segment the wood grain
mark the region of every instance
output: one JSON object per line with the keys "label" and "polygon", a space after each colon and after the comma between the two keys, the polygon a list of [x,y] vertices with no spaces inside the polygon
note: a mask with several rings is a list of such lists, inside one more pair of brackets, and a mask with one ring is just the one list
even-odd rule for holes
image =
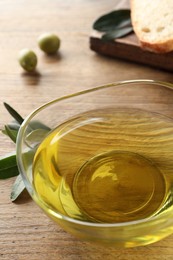
{"label": "wood grain", "polygon": [[[118,0],[102,0],[98,1],[94,0],[65,0],[67,1],[57,0],[52,1],[46,0],[32,0],[28,1],[20,0],[1,0],[0,5],[0,114],[0,128],[12,119],[3,107],[3,101],[9,103],[19,111],[24,117],[37,107],[57,97],[103,84],[119,80],[143,78],[157,79],[172,82],[172,74],[145,66],[101,56],[96,54],[89,49],[89,39],[92,29],[92,24],[99,16],[112,10]],[[12,184],[14,180],[0,180],[0,260],[53,260],[95,260],[100,259],[111,260],[115,259],[122,260],[171,260],[173,256],[173,235],[157,243],[149,246],[125,250],[121,249],[99,248],[80,241],[65,232],[51,221],[44,214],[26,194],[15,203],[11,203],[9,196]],[[53,57],[44,55],[37,47],[37,38],[41,33],[47,31],[56,32],[60,37],[62,41],[61,49],[59,55]],[[19,50],[26,47],[33,49],[38,54],[38,73],[31,75],[24,72],[18,65],[17,58]],[[0,133],[0,156],[15,149],[15,146],[4,136]]]}

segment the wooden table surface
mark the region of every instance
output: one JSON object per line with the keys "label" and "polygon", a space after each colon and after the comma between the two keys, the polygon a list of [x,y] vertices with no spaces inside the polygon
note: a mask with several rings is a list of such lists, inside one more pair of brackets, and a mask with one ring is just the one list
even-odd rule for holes
{"label": "wooden table surface", "polygon": [[[89,38],[94,20],[99,16],[112,10],[118,0],[65,0],[56,0],[52,1],[48,0],[32,0],[28,1],[22,0],[0,0],[0,116],[0,128],[11,120],[11,118],[2,105],[4,101],[10,104],[20,112],[24,117],[34,109],[39,106],[57,97],[103,84],[119,80],[134,79],[156,79],[170,82],[173,80],[172,73],[165,72],[144,66],[105,57],[92,52],[89,47]],[[14,179],[0,180],[0,260],[75,260],[98,259],[113,260],[111,259],[132,260],[154,259],[166,260],[173,259],[173,235],[159,242],[152,245],[130,249],[98,248],[93,245],[82,242],[68,234],[50,220],[44,214],[26,194],[15,203],[10,202],[9,196]],[[44,55],[37,47],[37,39],[40,34],[45,31],[58,33],[62,41],[60,52],[57,56],[52,57]],[[26,47],[33,49],[38,54],[38,71],[37,75],[31,75],[22,71],[18,64],[17,59],[19,50]],[[8,138],[0,133],[0,155],[4,155],[16,148]]]}

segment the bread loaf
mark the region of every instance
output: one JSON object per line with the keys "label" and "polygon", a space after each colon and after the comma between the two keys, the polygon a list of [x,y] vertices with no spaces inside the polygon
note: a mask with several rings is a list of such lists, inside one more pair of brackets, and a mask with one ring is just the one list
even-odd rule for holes
{"label": "bread loaf", "polygon": [[132,25],[135,33],[140,43],[142,48],[149,50],[154,52],[161,53],[169,52],[173,50],[173,0],[130,0],[131,10],[131,15]]}

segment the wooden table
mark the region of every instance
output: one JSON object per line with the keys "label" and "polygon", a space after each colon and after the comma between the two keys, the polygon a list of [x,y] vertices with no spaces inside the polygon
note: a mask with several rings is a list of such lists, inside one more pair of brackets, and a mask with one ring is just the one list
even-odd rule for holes
{"label": "wooden table", "polygon": [[[89,49],[89,35],[90,35],[93,21],[99,16],[113,9],[115,4],[116,0],[101,0],[97,1],[85,0],[68,0],[64,1],[60,0],[32,0],[28,1],[20,0],[8,0],[4,1],[0,1],[0,116],[0,128],[11,120],[11,118],[2,105],[4,101],[10,104],[20,112],[24,117],[34,109],[46,102],[63,95],[110,82],[120,80],[144,78],[145,79],[157,79],[172,82],[172,74],[170,73],[135,64],[98,55]],[[7,260],[83,260],[101,259],[110,260],[114,259],[129,260],[146,260],[148,259],[173,260],[173,235],[153,245],[131,249],[111,249],[109,248],[99,249],[94,246],[80,241],[68,234],[46,217],[44,214],[26,194],[15,203],[12,203],[9,198],[11,187],[14,179],[0,180],[0,260]],[[61,49],[59,55],[52,57],[44,55],[37,47],[37,38],[41,33],[46,31],[58,33],[62,41]],[[31,75],[22,71],[17,62],[17,57],[19,50],[26,47],[33,49],[38,55],[38,75]],[[0,139],[1,143],[0,148],[0,156],[16,149],[8,138],[1,134]]]}

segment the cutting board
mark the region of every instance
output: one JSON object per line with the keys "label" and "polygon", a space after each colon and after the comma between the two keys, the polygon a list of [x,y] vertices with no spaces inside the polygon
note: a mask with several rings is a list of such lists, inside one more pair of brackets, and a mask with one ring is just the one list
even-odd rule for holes
{"label": "cutting board", "polygon": [[[173,71],[173,52],[171,52],[163,54],[159,54],[144,50],[141,48],[137,38],[135,34],[133,33],[129,35],[122,38],[107,42],[101,40],[101,33],[94,31],[93,31],[91,36],[90,37],[90,49],[94,51],[103,55],[106,55],[115,58],[117,58],[125,60],[132,62],[139,63],[144,65],[151,66],[156,68],[165,70],[169,71]],[[125,0],[124,0],[115,7],[115,9],[127,8],[131,8],[128,6],[130,6],[129,1]],[[97,16],[96,19],[98,18]]]}

